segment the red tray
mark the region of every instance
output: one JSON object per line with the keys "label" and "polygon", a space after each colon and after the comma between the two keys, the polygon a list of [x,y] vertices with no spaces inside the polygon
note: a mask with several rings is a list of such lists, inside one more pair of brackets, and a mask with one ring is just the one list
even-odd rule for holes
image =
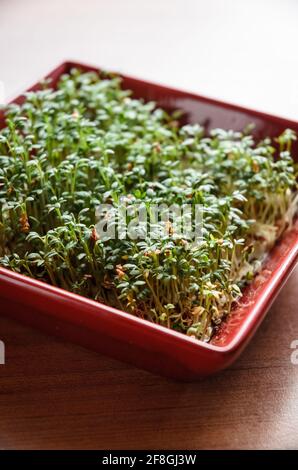
{"label": "red tray", "polygon": [[[294,267],[298,258],[298,220],[294,226],[273,249],[263,270],[246,290],[239,306],[230,316],[216,336],[207,344],[166,328],[135,317],[110,307],[5,269],[0,267],[0,312],[23,322],[110,356],[156,373],[184,380],[194,380],[201,376],[214,373],[230,365],[240,353],[256,331],[271,304]],[[198,122],[208,129],[218,127],[240,130],[252,121],[255,125],[254,135],[258,138],[266,136],[276,136],[288,127],[298,131],[298,123],[197,95],[136,79],[123,75],[123,87],[133,90],[134,96],[156,101],[160,106],[169,109],[180,109],[184,111],[186,122]],[[55,84],[61,75],[75,66],[85,70],[99,70],[93,67],[66,61],[49,74]],[[298,162],[298,142],[294,147],[294,157]],[[12,101],[19,103],[25,98],[20,96]],[[0,114],[0,126],[4,124],[3,115]],[[30,90],[38,89],[39,84],[35,84]]]}

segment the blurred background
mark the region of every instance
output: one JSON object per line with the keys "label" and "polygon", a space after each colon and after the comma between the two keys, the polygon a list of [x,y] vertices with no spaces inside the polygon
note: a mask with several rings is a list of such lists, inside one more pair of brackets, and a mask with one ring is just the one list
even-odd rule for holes
{"label": "blurred background", "polygon": [[20,92],[65,59],[71,59],[97,65],[101,67],[196,92],[294,119],[298,119],[298,0],[149,0],[0,0],[0,90],[8,99]]}

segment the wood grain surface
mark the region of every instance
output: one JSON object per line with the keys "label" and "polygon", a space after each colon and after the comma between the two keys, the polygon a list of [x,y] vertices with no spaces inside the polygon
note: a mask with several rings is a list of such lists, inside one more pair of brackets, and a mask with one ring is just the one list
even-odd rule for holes
{"label": "wood grain surface", "polygon": [[193,384],[179,383],[155,376],[127,365],[45,335],[5,318],[0,306],[0,337],[6,344],[6,364],[0,367],[0,449],[147,449],[192,449],[246,448],[255,449],[279,448],[283,449],[298,448],[298,365],[291,364],[291,343],[298,338],[298,307],[297,296],[298,270],[296,270],[282,291],[254,339],[238,361],[229,369],[218,375]]}

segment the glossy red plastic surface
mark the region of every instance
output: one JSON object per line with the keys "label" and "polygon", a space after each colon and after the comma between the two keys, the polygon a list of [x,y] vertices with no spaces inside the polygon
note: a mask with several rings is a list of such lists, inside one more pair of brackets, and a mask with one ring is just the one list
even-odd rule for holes
{"label": "glossy red plastic surface", "polygon": [[[230,365],[236,358],[251,338],[263,319],[272,302],[296,264],[298,257],[298,220],[293,227],[272,250],[262,271],[246,290],[240,304],[208,345],[179,333],[151,323],[97,302],[4,269],[0,267],[0,312],[4,314],[74,342],[156,373],[184,380],[194,380],[202,376],[214,373]],[[208,129],[218,127],[229,129],[240,130],[249,123],[255,123],[255,137],[275,136],[288,127],[298,131],[298,122],[291,121],[174,89],[124,76],[123,87],[133,90],[134,96],[155,101],[162,107],[169,109],[182,109],[185,113],[184,118],[186,122],[198,122]],[[96,68],[76,63],[68,62],[62,64],[49,74],[54,84],[60,76],[75,66],[85,70],[97,70]],[[294,156],[298,161],[298,143],[294,148]],[[24,99],[20,96],[14,101],[19,103]],[[0,115],[0,125],[3,125],[3,116]],[[39,88],[37,83],[32,89]]]}

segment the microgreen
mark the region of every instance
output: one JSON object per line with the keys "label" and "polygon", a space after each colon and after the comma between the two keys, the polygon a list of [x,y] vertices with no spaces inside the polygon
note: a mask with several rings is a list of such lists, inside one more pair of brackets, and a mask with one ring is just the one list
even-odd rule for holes
{"label": "microgreen", "polygon": [[[129,91],[121,89],[121,78],[107,74],[72,72],[61,77],[56,89],[45,83],[40,91],[26,93],[24,104],[7,106],[6,125],[0,132],[0,265],[124,310],[132,314],[207,341],[240,297],[243,285],[251,280],[264,256],[280,236],[291,224],[297,208],[297,171],[291,156],[291,145],[296,136],[289,128],[272,142],[268,138],[257,143],[247,130],[238,132],[213,129],[208,136],[199,124],[178,126],[179,113],[169,114],[154,104],[135,99]],[[171,224],[166,237],[155,239],[100,239],[95,228],[95,212],[98,205],[108,203],[117,208],[123,195],[130,201],[142,203],[147,207],[154,203],[201,204],[205,207],[201,243],[191,249],[183,238],[173,237]]]}

